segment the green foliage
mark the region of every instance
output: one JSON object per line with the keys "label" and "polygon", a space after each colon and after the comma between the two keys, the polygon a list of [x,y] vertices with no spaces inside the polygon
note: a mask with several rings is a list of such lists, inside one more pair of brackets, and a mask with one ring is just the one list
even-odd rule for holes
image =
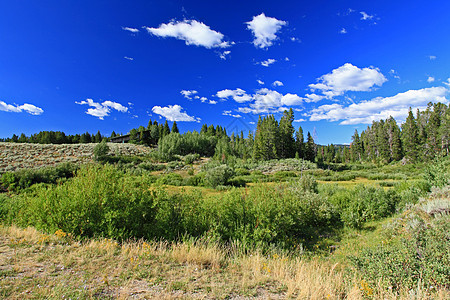
{"label": "green foliage", "polygon": [[220,185],[227,185],[229,180],[234,176],[234,172],[231,168],[226,165],[220,165],[218,166],[213,168],[207,171],[205,178],[205,181],[212,187],[216,187]]}
{"label": "green foliage", "polygon": [[446,185],[450,184],[450,157],[443,157],[439,159],[435,159],[435,161],[426,168],[425,172],[424,177],[430,186],[439,187],[443,187]]}
{"label": "green foliage", "polygon": [[[365,279],[373,285],[381,284],[385,289],[402,290],[410,290],[419,287],[429,290],[449,287],[450,259],[448,252],[450,245],[450,222],[448,214],[440,215],[430,218],[420,206],[430,204],[426,203],[417,206],[406,212],[400,217],[393,220],[386,228],[385,234],[388,238],[375,248],[365,249],[358,255],[350,259],[362,273]],[[448,199],[445,206],[448,210]],[[435,209],[439,210],[439,204]]]}
{"label": "green foliage", "polygon": [[160,139],[158,147],[158,151],[161,157],[166,160],[171,160],[176,155],[185,155],[193,153],[196,153],[203,156],[213,156],[215,147],[217,142],[217,138],[213,137],[197,133],[198,132],[188,132],[180,136],[180,133],[175,133],[169,134]]}
{"label": "green foliage", "polygon": [[106,140],[105,139],[95,146],[93,150],[94,158],[97,161],[103,161],[109,153],[110,149],[106,142]]}
{"label": "green foliage", "polygon": [[79,168],[76,165],[68,163],[64,163],[53,167],[48,167],[37,169],[26,169],[13,172],[7,172],[2,175],[0,179],[0,183],[9,190],[18,192],[19,191],[27,188],[37,183],[55,183],[59,180],[67,179],[68,178],[73,177],[74,172]]}
{"label": "green foliage", "polygon": [[183,178],[180,174],[174,173],[169,173],[167,174],[162,175],[156,180],[156,184],[165,185],[170,185],[179,186],[183,185]]}
{"label": "green foliage", "polygon": [[195,161],[200,159],[200,155],[198,154],[187,154],[189,155],[185,155],[183,159],[185,164],[188,165],[189,165],[195,162]]}

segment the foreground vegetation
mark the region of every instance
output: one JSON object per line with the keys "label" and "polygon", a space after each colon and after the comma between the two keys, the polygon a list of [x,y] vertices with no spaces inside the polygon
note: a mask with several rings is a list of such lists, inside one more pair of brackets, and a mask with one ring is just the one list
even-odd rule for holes
{"label": "foreground vegetation", "polygon": [[[2,297],[21,298],[27,293],[37,297],[140,297],[226,298],[232,296],[248,296],[264,298],[291,297],[303,299],[346,298],[353,299],[366,298],[449,297],[449,229],[450,193],[448,183],[450,162],[447,156],[429,165],[389,165],[379,168],[374,165],[329,165],[325,170],[303,160],[280,160],[264,162],[233,160],[223,164],[215,160],[203,161],[197,156],[180,157],[176,164],[159,164],[151,157],[106,157],[99,147],[95,153],[101,164],[78,166],[68,164],[53,168],[5,173],[1,178],[2,186],[9,192],[0,194],[1,246],[5,255],[1,257]],[[365,184],[356,184],[362,177]]]}

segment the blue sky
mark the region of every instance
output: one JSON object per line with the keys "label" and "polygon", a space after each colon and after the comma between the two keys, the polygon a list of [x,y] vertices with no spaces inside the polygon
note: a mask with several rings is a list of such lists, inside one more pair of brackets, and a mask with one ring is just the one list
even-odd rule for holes
{"label": "blue sky", "polygon": [[272,113],[280,117],[283,110],[292,107],[295,111],[295,127],[302,126],[305,131],[315,131],[318,144],[348,143],[355,129],[362,130],[373,121],[391,115],[402,123],[409,108],[424,108],[429,101],[448,103],[450,87],[450,1],[404,1],[103,1],[0,1],[0,138],[23,132],[28,135],[43,130],[57,130],[72,134],[99,130],[108,136],[112,131],[126,133],[132,128],[147,124],[149,119],[176,121],[181,131],[200,129],[202,123],[222,125],[229,130],[254,130],[258,115]]}

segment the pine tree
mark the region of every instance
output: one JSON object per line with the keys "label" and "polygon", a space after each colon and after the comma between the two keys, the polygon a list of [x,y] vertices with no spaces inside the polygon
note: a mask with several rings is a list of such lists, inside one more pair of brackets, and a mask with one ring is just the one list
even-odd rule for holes
{"label": "pine tree", "polygon": [[279,158],[285,158],[294,157],[295,153],[295,145],[294,134],[295,130],[292,124],[294,117],[294,113],[292,108],[290,108],[289,111],[285,110],[279,124],[279,137],[280,141],[279,146]]}
{"label": "pine tree", "polygon": [[307,139],[305,147],[305,159],[310,160],[308,161],[314,162],[315,158],[315,144],[313,138],[310,133],[309,130],[307,134]]}
{"label": "pine tree", "polygon": [[408,116],[405,122],[402,126],[402,142],[406,158],[414,162],[417,158],[418,136],[418,130],[416,122],[411,110],[409,110]]}
{"label": "pine tree", "polygon": [[167,120],[166,120],[164,124],[163,130],[162,133],[162,137],[166,136],[170,134],[170,130]]}
{"label": "pine tree", "polygon": [[304,158],[305,146],[304,141],[303,130],[301,126],[300,126],[297,131],[296,134],[295,147],[295,151],[298,155],[299,158]]}
{"label": "pine tree", "polygon": [[179,129],[178,129],[176,121],[174,121],[171,131],[171,132],[178,133],[179,133]]}
{"label": "pine tree", "polygon": [[358,131],[355,129],[354,135],[352,136],[351,153],[353,162],[354,161],[361,161],[362,151],[362,143],[359,136]]}

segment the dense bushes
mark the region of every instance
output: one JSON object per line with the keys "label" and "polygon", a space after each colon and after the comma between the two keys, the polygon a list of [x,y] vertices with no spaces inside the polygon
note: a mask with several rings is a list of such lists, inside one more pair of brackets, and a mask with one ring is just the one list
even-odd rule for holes
{"label": "dense bushes", "polygon": [[[358,255],[352,258],[354,265],[358,268],[369,283],[374,286],[379,284],[386,289],[403,290],[410,290],[419,287],[432,291],[441,288],[449,288],[450,258],[448,251],[450,247],[450,226],[448,210],[450,206],[449,198],[428,201],[411,208],[386,226],[384,234],[386,238],[382,245],[378,245],[374,248],[367,249]],[[434,214],[435,211],[442,211],[445,213]]]}
{"label": "dense bushes", "polygon": [[202,156],[213,156],[215,148],[217,141],[216,137],[209,136],[195,132],[188,132],[182,135],[178,133],[172,133],[166,136],[159,140],[158,148],[158,152],[162,159],[167,160],[171,160],[176,155],[198,154]]}
{"label": "dense bushes", "polygon": [[53,167],[48,167],[37,169],[25,169],[13,172],[8,172],[3,174],[0,179],[0,184],[6,188],[12,191],[18,191],[29,187],[34,184],[39,183],[55,183],[59,180],[61,180],[72,177],[75,171],[78,167],[76,165],[68,163],[64,163]]}

